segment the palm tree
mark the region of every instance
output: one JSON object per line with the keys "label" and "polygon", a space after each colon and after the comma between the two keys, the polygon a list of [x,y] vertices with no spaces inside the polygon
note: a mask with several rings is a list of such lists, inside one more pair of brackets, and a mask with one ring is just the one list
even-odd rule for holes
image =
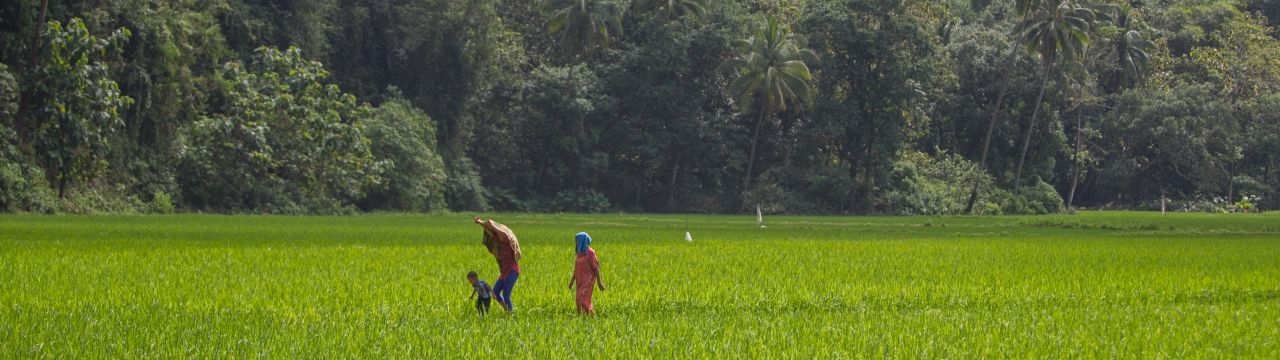
{"label": "palm tree", "polygon": [[[1109,79],[1105,85],[1107,93],[1117,93],[1127,84],[1143,76],[1149,63],[1149,57],[1147,50],[1154,48],[1155,44],[1143,37],[1141,32],[1133,28],[1130,19],[1129,8],[1113,8],[1115,13],[1111,26],[1104,27],[1095,32],[1106,45],[1104,57],[1112,63]],[[1083,152],[1082,130],[1083,126],[1083,116],[1077,116],[1075,148],[1073,155],[1072,181],[1068,196],[1066,205],[1069,210],[1073,208],[1074,200],[1082,168],[1081,160]]]}
{"label": "palm tree", "polygon": [[[1075,137],[1075,141],[1074,150],[1071,157],[1073,161],[1071,170],[1072,182],[1066,205],[1067,211],[1074,211],[1073,203],[1075,194],[1080,176],[1082,167],[1081,160],[1084,156],[1083,149],[1083,121],[1085,116],[1084,111],[1079,110],[1094,99],[1087,90],[1093,86],[1085,82],[1077,81],[1067,82],[1072,94],[1068,97],[1072,99],[1072,103],[1067,112],[1076,112]],[[1087,73],[1088,64],[1076,64],[1073,71],[1079,74],[1077,78],[1082,78],[1087,79],[1091,76]]]}
{"label": "palm tree", "polygon": [[548,7],[552,12],[552,17],[548,24],[548,31],[552,33],[561,33],[561,44],[567,48],[580,53],[586,52],[600,45],[606,45],[611,42],[612,37],[622,31],[623,8],[617,2],[610,0],[550,0]]}
{"label": "palm tree", "polygon": [[1049,0],[1040,2],[1031,8],[1031,15],[1018,25],[1017,30],[1020,42],[1031,51],[1039,55],[1044,71],[1041,86],[1024,140],[1014,178],[1015,195],[1021,186],[1021,173],[1030,141],[1039,112],[1050,75],[1054,73],[1058,61],[1074,61],[1080,57],[1089,41],[1089,31],[1096,17],[1095,11],[1077,4],[1072,0]]}
{"label": "palm tree", "polygon": [[807,39],[798,34],[791,33],[790,29],[780,24],[777,18],[770,16],[752,37],[738,42],[737,55],[721,66],[733,71],[735,76],[728,89],[737,104],[739,112],[744,114],[753,109],[753,102],[758,101],[756,116],[747,170],[744,177],[743,200],[744,206],[746,192],[750,185],[761,124],[777,110],[786,110],[788,102],[801,101],[811,104],[813,95],[813,78],[806,62],[816,62],[816,54],[807,48]]}
{"label": "palm tree", "polygon": [[1128,9],[1124,8],[1117,11],[1114,23],[1116,31],[1101,39],[1108,43],[1110,49],[1108,54],[1114,62],[1111,79],[1107,85],[1107,91],[1111,93],[1119,92],[1122,87],[1142,77],[1146,70],[1150,60],[1147,52],[1155,47],[1155,43],[1144,38],[1142,33],[1131,23]]}
{"label": "palm tree", "polygon": [[[1011,71],[1004,71],[1000,83],[1001,85],[984,138],[980,158],[979,165],[983,170],[987,168],[987,159],[995,126],[999,121],[1001,113],[1001,108],[1008,91],[1009,78]],[[1031,8],[1043,0],[1015,0],[1015,13],[1024,21],[1028,18]],[[974,182],[964,212],[966,214],[970,214],[976,202],[981,181],[977,177]],[[1013,67],[1018,57],[1018,46],[1013,46],[1007,59],[1004,69],[1009,69]]]}
{"label": "palm tree", "polygon": [[632,6],[637,10],[644,12],[653,12],[663,14],[667,16],[679,16],[687,14],[699,17],[706,15],[706,10],[709,0],[635,0]]}

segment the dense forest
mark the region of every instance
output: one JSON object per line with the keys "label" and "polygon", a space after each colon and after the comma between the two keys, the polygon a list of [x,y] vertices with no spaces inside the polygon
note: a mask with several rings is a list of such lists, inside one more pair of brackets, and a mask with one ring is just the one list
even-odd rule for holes
{"label": "dense forest", "polygon": [[980,214],[1045,213],[1084,208],[1237,211],[1276,209],[1280,186],[1280,34],[1267,19],[1280,19],[1280,0],[467,0],[132,0],[86,1],[11,0],[0,5],[0,209],[13,212],[92,212],[345,213],[360,211],[740,212],[758,206],[769,213]]}

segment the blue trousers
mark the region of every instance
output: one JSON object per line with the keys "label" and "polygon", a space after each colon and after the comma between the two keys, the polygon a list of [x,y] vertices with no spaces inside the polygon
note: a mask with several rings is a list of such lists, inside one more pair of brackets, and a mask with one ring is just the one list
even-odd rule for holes
{"label": "blue trousers", "polygon": [[508,311],[513,311],[513,304],[511,300],[511,295],[513,288],[519,277],[519,272],[515,271],[512,271],[494,283],[493,290],[496,296],[498,303],[504,307]]}

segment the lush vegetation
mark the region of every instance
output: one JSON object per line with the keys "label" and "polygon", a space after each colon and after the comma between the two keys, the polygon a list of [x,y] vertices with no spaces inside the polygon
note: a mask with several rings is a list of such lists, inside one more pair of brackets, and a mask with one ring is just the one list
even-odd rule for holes
{"label": "lush vegetation", "polygon": [[0,210],[23,212],[134,212],[341,213],[364,211],[500,210],[517,211],[738,212],[758,204],[770,213],[996,214],[1056,212],[1078,207],[1232,211],[1276,209],[1280,204],[1280,100],[1280,2],[1269,0],[957,0],[933,1],[827,0],[402,0],[386,1],[332,0],[82,1],[13,0],[0,4]]}
{"label": "lush vegetation", "polygon": [[[768,228],[757,228],[754,217],[717,216],[496,215],[520,234],[524,271],[514,291],[515,317],[496,312],[481,319],[468,300],[467,270],[491,281],[498,274],[492,257],[481,247],[479,229],[465,216],[276,217],[192,215],[154,216],[0,216],[0,331],[0,358],[86,357],[271,357],[436,358],[469,354],[508,357],[771,357],[775,355],[821,358],[902,357],[1274,358],[1280,354],[1280,241],[1276,215],[1108,213],[1084,212],[1077,216],[997,217],[764,217]],[[575,316],[572,291],[564,287],[573,267],[573,233],[591,232],[609,288],[595,294],[597,318]],[[694,242],[683,241],[684,230],[692,232]]]}

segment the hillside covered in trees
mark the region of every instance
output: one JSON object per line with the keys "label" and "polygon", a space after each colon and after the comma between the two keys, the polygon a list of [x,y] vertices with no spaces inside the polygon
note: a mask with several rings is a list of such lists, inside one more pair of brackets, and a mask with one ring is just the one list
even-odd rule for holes
{"label": "hillside covered in trees", "polygon": [[135,0],[89,1],[12,0],[0,4],[0,210],[40,212],[146,212],[345,213],[355,211],[519,211],[736,212],[759,205],[774,213],[994,214],[1059,212],[1069,208],[1135,208],[1203,211],[1280,208],[1280,30],[1280,0],[528,0]]}

